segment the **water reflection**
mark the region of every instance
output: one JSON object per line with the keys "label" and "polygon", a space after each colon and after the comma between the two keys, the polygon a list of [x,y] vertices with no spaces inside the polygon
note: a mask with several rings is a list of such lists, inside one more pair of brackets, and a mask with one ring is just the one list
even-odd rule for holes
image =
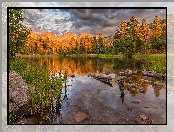
{"label": "water reflection", "polygon": [[[131,60],[117,59],[118,58],[112,59],[106,59],[94,57],[49,57],[45,58],[28,58],[27,57],[26,62],[31,61],[36,63],[41,66],[42,65],[46,65],[46,66],[50,71],[50,77],[56,73],[56,71],[61,71],[61,73],[63,73],[68,72],[68,76],[72,77],[76,74],[80,75],[81,76],[90,75],[88,74],[92,73],[94,74],[89,76],[95,79],[112,87],[112,81],[109,80],[112,79],[107,77],[111,74],[117,74],[117,75],[122,71],[126,70],[127,69],[138,72],[138,74],[129,76],[123,76],[123,79],[125,83],[125,89],[127,89],[132,96],[135,96],[140,93],[144,93],[147,91],[147,87],[151,84],[154,89],[154,93],[157,98],[160,94],[160,90],[164,87],[165,80],[154,83],[154,82],[159,81],[151,77],[142,76],[141,72],[143,68],[145,68],[147,62],[148,64],[148,60],[144,59],[140,59],[136,60],[135,59]],[[68,99],[66,93],[64,96],[65,99]],[[108,76],[103,77],[103,73],[104,74]],[[97,76],[97,74],[102,74],[102,75]],[[67,85],[66,87],[65,85],[65,91],[66,89]]]}
{"label": "water reflection", "polygon": [[36,62],[37,64],[41,66],[42,65],[45,63],[47,67],[48,68],[52,71],[50,74],[56,70],[57,71],[63,70],[61,71],[64,72],[67,70],[69,75],[73,74],[78,74],[82,76],[87,75],[87,73],[100,73],[104,72],[109,73],[114,73],[121,70],[130,69],[137,69],[139,70],[143,68],[143,64],[144,64],[148,61],[143,59],[141,60],[131,60],[113,59],[105,59],[93,57],[88,57],[82,58],[84,57],[79,58],[75,57],[64,58],[58,57],[50,57],[46,58],[27,58],[27,60]]}
{"label": "water reflection", "polygon": [[67,87],[67,79],[64,84],[64,86],[62,90],[62,94],[61,103],[64,105],[61,107],[68,107],[69,103],[68,100]]}
{"label": "water reflection", "polygon": [[[90,77],[91,85],[89,81],[89,86],[95,85],[93,90],[95,95],[95,87],[99,87],[97,95],[102,95],[102,92],[109,90],[113,90],[116,87],[120,88],[118,90],[119,94],[117,93],[121,103],[124,103],[126,96],[136,97],[139,94],[145,95],[150,85],[153,89],[155,97],[160,97],[160,91],[165,88],[166,82],[165,80],[158,80],[151,77],[143,76],[141,72],[144,67],[148,61],[144,59],[134,60],[111,59],[103,59],[91,57],[80,58],[74,57],[65,58],[57,57],[51,57],[49,58],[26,58],[26,62],[33,61],[41,66],[44,65],[50,70],[50,77],[61,71],[63,75],[66,71],[68,74],[68,80],[64,81],[64,86],[62,89],[61,101],[55,100],[53,104],[50,108],[43,112],[44,121],[40,124],[49,124],[53,123],[58,124],[62,124],[64,123],[62,115],[62,109],[66,110],[69,107],[71,98],[70,96],[71,92],[71,87],[72,89],[77,86],[78,86],[80,90],[87,88],[86,84],[78,84],[77,77],[79,75],[84,82],[87,76]],[[135,72],[131,75],[118,75],[122,71],[126,71],[124,70],[129,69]],[[75,80],[75,86],[71,83]],[[84,93],[78,93],[83,95]],[[107,88],[103,88],[103,86],[106,87]],[[98,84],[93,83],[97,82]],[[109,87],[110,89],[106,89]],[[107,96],[106,99],[107,101]]]}
{"label": "water reflection", "polygon": [[124,101],[124,97],[125,93],[124,95],[124,89],[122,88],[121,90],[120,88],[121,94],[120,98],[122,99],[122,104]]}
{"label": "water reflection", "polygon": [[124,91],[124,82],[121,78],[119,81],[118,79],[119,90],[120,88],[121,94],[120,98],[122,99],[122,104],[124,101],[124,94],[125,96]]}

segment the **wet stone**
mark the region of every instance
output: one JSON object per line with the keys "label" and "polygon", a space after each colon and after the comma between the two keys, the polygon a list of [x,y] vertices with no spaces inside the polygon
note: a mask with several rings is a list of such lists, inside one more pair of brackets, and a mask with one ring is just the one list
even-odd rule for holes
{"label": "wet stone", "polygon": [[132,111],[132,109],[131,108],[127,108],[128,111]]}
{"label": "wet stone", "polygon": [[138,119],[139,123],[146,124],[152,124],[152,120],[146,116],[144,115],[139,115]]}
{"label": "wet stone", "polygon": [[137,99],[133,101],[132,102],[132,103],[137,104],[141,103],[141,100]]}
{"label": "wet stone", "polygon": [[87,114],[83,113],[79,113],[75,115],[74,114],[74,119],[75,119],[77,123],[78,121],[78,123],[83,121],[85,118],[86,120]]}

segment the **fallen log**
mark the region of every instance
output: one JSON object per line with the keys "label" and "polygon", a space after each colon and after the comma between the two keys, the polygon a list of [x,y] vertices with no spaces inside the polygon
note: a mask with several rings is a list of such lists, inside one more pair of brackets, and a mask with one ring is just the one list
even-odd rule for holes
{"label": "fallen log", "polygon": [[146,76],[155,78],[162,79],[162,81],[165,77],[163,74],[150,71],[146,70],[143,70],[142,73],[143,76]]}
{"label": "fallen log", "polygon": [[94,74],[88,74],[88,78],[89,76],[99,81],[112,87],[112,83],[110,82],[112,79],[110,76],[106,77],[101,76],[97,76]]}

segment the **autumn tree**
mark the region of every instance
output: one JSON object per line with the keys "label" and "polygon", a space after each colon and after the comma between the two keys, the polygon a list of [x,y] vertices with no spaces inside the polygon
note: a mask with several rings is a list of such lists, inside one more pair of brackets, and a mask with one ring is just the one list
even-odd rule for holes
{"label": "autumn tree", "polygon": [[74,50],[75,54],[78,54],[79,52],[79,45],[77,39],[75,42],[75,46]]}
{"label": "autumn tree", "polygon": [[152,29],[153,35],[155,38],[155,40],[158,40],[162,34],[162,30],[161,19],[157,16],[159,15],[155,16],[154,20],[152,24]]}
{"label": "autumn tree", "polygon": [[79,52],[82,54],[86,52],[85,43],[85,39],[82,37],[80,40]]}
{"label": "autumn tree", "polygon": [[99,35],[97,49],[97,53],[100,54],[104,53],[104,47],[102,34],[101,32]]}
{"label": "autumn tree", "polygon": [[116,53],[121,52],[124,56],[126,58],[132,58],[132,54],[134,53],[135,49],[136,42],[138,42],[138,36],[139,28],[139,24],[140,24],[138,20],[135,16],[133,16],[129,19],[131,20],[127,22],[122,21],[118,27],[118,30],[116,30],[115,36],[113,44],[115,48],[115,51]]}
{"label": "autumn tree", "polygon": [[159,15],[155,16],[154,20],[152,24],[152,28],[151,26],[152,30],[151,45],[153,49],[157,49],[156,50],[165,52],[166,48],[165,50],[166,44],[166,33],[165,28],[166,30],[165,26],[166,22],[165,21],[161,22],[163,21],[157,16]]}
{"label": "autumn tree", "polygon": [[74,53],[74,49],[76,45],[76,42],[73,36],[70,40],[70,44],[69,42],[70,46],[70,48],[72,55]]}
{"label": "autumn tree", "polygon": [[120,40],[126,33],[127,27],[127,22],[123,21],[122,21],[118,27],[118,28],[115,33],[115,38],[116,40]]}
{"label": "autumn tree", "polygon": [[132,41],[135,42],[131,44],[134,44],[134,51],[136,51],[136,50],[139,46],[140,43],[141,45],[140,40],[140,39],[138,35],[140,30],[140,23],[136,17],[134,16],[132,16],[129,21],[128,23],[127,21],[127,30],[126,35],[132,38]]}
{"label": "autumn tree", "polygon": [[141,41],[139,41],[139,43],[137,45],[138,51],[139,49],[140,53],[143,48],[144,50],[148,49],[149,45],[150,38],[152,33],[151,34],[151,30],[145,19],[143,19],[142,23],[139,29],[138,36]]}
{"label": "autumn tree", "polygon": [[93,54],[94,52],[94,54],[98,52],[96,50],[97,48],[97,40],[95,35],[93,38],[91,49]]}
{"label": "autumn tree", "polygon": [[90,53],[91,51],[90,46],[91,48],[91,41],[90,37],[86,35],[85,38],[85,44],[86,54]]}
{"label": "autumn tree", "polygon": [[29,36],[26,41],[25,44],[24,49],[24,53],[27,54],[32,54],[33,52],[33,47],[32,42],[33,44],[33,38],[30,36]]}

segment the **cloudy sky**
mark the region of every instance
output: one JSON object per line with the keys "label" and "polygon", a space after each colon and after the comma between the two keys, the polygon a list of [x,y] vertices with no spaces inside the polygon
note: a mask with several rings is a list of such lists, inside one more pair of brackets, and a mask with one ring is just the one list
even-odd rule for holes
{"label": "cloudy sky", "polygon": [[[129,21],[130,17],[134,15],[140,22],[141,23],[143,18],[144,19],[149,23],[153,21],[154,20],[154,16],[157,15],[161,18],[166,18],[166,10],[164,9],[111,9],[107,8],[109,9],[26,9],[24,15],[26,19],[25,20],[25,24],[33,30],[33,31],[42,33],[48,31],[52,32],[56,35],[60,35],[65,33],[69,31],[73,32],[76,34],[80,34],[78,33],[84,32],[95,35],[97,35],[101,32],[105,35],[113,35],[114,33],[121,21]],[[91,6],[94,4],[88,3],[55,3],[57,2],[52,3],[38,2],[40,3],[29,2],[31,3],[26,2],[28,3],[20,3],[20,6],[25,7],[23,6],[32,7],[65,7],[70,6],[68,7],[77,6],[83,7],[87,6]],[[169,3],[164,4],[160,3],[148,4],[151,2],[147,2],[146,6],[157,7],[164,7],[168,6],[171,7]],[[113,7],[115,3],[108,2],[107,5],[103,4],[97,6],[106,6]],[[137,7],[143,6],[138,3],[136,4],[131,3],[127,3],[130,7],[139,6]],[[116,3],[117,7],[125,7],[123,3]]]}

